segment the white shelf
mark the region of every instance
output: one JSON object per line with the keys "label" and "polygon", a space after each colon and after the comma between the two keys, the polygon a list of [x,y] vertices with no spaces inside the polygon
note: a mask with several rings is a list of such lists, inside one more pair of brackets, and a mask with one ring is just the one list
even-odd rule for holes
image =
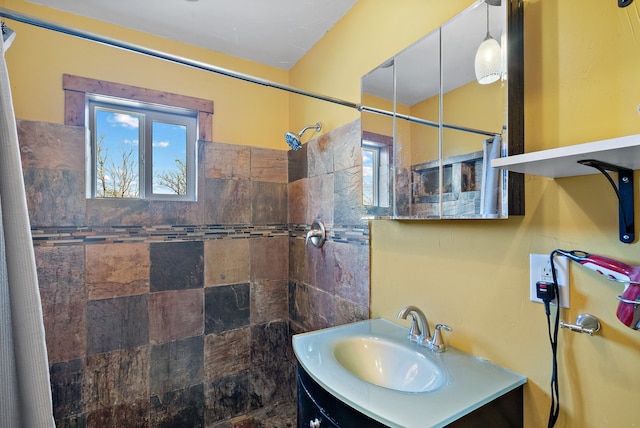
{"label": "white shelf", "polygon": [[511,156],[492,160],[490,166],[517,172],[555,178],[595,174],[599,174],[598,169],[577,163],[578,160],[593,159],[633,170],[640,169],[640,134],[622,137],[575,145]]}

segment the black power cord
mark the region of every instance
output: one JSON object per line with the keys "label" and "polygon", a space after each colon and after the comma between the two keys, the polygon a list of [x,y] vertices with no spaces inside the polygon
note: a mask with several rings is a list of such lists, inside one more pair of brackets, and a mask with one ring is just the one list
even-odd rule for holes
{"label": "black power cord", "polygon": [[[553,283],[541,281],[536,283],[537,297],[543,300],[547,319],[548,331],[552,354],[551,397],[551,404],[548,423],[548,428],[552,428],[555,424],[559,416],[560,406],[560,402],[558,380],[558,368],[557,357],[560,305],[560,294],[558,289],[557,276],[554,260],[557,250],[553,250],[550,255],[550,261]],[[555,320],[552,329],[550,303],[555,300],[557,306]]]}

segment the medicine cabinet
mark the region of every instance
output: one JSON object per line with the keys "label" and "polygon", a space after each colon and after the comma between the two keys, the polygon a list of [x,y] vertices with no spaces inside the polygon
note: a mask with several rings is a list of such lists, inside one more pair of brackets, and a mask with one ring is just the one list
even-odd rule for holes
{"label": "medicine cabinet", "polygon": [[[491,159],[524,152],[523,83],[523,0],[484,0],[478,1],[427,35],[362,77],[362,112],[363,202],[368,218],[427,219],[502,218],[524,214],[523,174],[490,167]],[[489,36],[499,44],[499,70],[491,84],[479,84],[474,63],[479,46]]]}

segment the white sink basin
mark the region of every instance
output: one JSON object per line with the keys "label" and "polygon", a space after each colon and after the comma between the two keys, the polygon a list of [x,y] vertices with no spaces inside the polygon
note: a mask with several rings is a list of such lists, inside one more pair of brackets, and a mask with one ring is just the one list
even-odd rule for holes
{"label": "white sink basin", "polygon": [[401,345],[391,341],[371,336],[360,336],[336,341],[333,351],[336,360],[345,368],[360,379],[379,386],[403,392],[423,392],[432,391],[445,384],[446,377],[441,366],[431,359],[405,345]]}

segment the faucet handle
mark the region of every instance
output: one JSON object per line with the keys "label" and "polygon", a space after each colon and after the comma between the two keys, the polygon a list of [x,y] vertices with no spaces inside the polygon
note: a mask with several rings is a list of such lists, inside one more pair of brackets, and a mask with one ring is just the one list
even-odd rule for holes
{"label": "faucet handle", "polygon": [[429,343],[429,348],[436,352],[444,352],[447,348],[442,336],[441,330],[444,330],[450,332],[454,330],[452,328],[444,324],[436,324],[433,337]]}

